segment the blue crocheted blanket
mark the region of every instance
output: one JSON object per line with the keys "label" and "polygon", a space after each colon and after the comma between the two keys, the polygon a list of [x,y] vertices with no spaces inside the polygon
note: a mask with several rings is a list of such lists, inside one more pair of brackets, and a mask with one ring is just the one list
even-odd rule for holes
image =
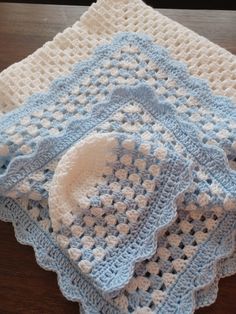
{"label": "blue crocheted blanket", "polygon": [[90,59],[77,65],[69,75],[55,80],[47,93],[32,95],[23,107],[1,118],[0,129],[0,219],[13,222],[18,240],[34,247],[38,263],[47,269],[57,271],[60,288],[68,299],[81,302],[84,313],[191,313],[197,307],[210,302],[216,292],[212,287],[218,278],[235,270],[234,241],[236,214],[236,174],[235,170],[236,146],[236,107],[229,98],[214,95],[210,89],[207,82],[191,76],[183,63],[173,60],[165,49],[153,43],[150,38],[137,33],[119,33],[109,44],[98,47]]}

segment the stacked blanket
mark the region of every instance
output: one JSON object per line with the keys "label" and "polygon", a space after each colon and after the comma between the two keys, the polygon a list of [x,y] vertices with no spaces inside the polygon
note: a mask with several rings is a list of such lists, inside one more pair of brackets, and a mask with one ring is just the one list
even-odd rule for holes
{"label": "stacked blanket", "polygon": [[83,313],[174,313],[189,314],[198,308],[215,302],[219,278],[236,273],[235,233],[236,223],[236,126],[235,89],[236,58],[228,52],[148,7],[140,0],[100,0],[90,8],[74,26],[67,29],[23,61],[8,68],[0,74],[1,97],[0,150],[0,218],[13,223],[19,241],[33,246],[38,263],[44,268],[57,272],[59,286],[67,299],[79,302]]}

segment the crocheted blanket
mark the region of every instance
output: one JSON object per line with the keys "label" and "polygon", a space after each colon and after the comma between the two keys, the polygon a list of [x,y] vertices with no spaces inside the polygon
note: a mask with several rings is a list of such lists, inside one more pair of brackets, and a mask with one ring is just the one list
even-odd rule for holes
{"label": "crocheted blanket", "polygon": [[[0,126],[0,219],[13,222],[18,240],[33,246],[39,265],[57,272],[59,284],[63,293],[68,299],[80,302],[84,313],[192,313],[196,308],[213,303],[217,292],[217,283],[220,278],[236,272],[235,247],[236,207],[236,175],[235,171],[236,145],[236,116],[233,79],[236,67],[235,58],[227,52],[179,25],[169,20],[139,1],[101,1],[90,7],[80,21],[22,62],[7,69],[0,76],[0,83],[9,87],[2,89],[2,115]],[[24,78],[13,82],[20,85],[22,91],[10,96],[9,79],[21,71],[30,75],[31,85]],[[221,71],[222,64],[211,70],[216,60],[223,60],[225,71]],[[57,55],[63,61],[56,64],[51,60]],[[42,62],[40,57],[46,53],[50,56]],[[38,78],[41,84],[35,84]]]}

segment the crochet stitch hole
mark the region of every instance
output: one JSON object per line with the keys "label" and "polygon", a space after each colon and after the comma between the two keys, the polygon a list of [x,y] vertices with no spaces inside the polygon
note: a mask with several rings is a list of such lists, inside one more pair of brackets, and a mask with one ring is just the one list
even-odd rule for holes
{"label": "crochet stitch hole", "polygon": [[[123,222],[118,224],[117,219],[115,223],[116,224],[109,225],[107,219],[103,225],[103,228],[112,230],[111,227],[113,225],[117,227],[115,228],[120,228],[117,230],[121,233],[122,237],[124,237],[124,233],[126,238],[123,243],[127,243],[128,244],[127,240],[129,239],[129,234],[133,234],[131,229],[133,224],[128,225],[128,221],[127,218],[125,222],[123,219]],[[103,263],[109,263],[110,258],[114,258],[115,256],[115,251],[111,253],[109,253],[109,258],[106,254],[103,259]],[[112,264],[115,268],[119,269],[119,267],[120,263],[124,263],[125,260],[122,256],[122,258],[115,259],[117,260]],[[130,249],[127,249],[127,254],[132,254],[134,250],[138,250],[138,246],[134,245],[130,245]],[[140,231],[139,235],[141,243],[146,237],[144,233]],[[144,227],[145,232],[149,229],[151,229],[153,224],[147,223],[146,226],[146,230]],[[163,198],[162,197],[159,201],[160,207],[161,209],[165,203],[164,202]],[[173,186],[168,183],[166,186],[167,191],[171,191],[171,190]],[[123,179],[119,176],[116,181],[116,182],[120,182],[122,185]],[[146,184],[148,183],[147,179],[151,180],[149,179],[152,177],[148,174],[146,178],[146,181],[142,181]],[[142,221],[139,216],[136,220],[136,224],[138,223],[142,223]],[[128,192],[127,187],[121,190],[124,193]],[[136,192],[132,192],[132,198],[136,198]],[[136,166],[137,171],[139,171],[139,167],[142,165],[136,164],[137,168]],[[118,247],[117,244],[118,244],[115,240],[114,244],[114,248]],[[111,237],[109,235],[109,230],[107,234],[107,237],[113,241]],[[101,279],[103,278],[99,279],[102,280],[103,284],[104,285],[107,279]],[[137,150],[138,148],[138,144],[134,145],[134,149]],[[105,192],[112,196],[111,191],[110,189],[109,191]],[[127,173],[126,179],[128,175],[129,177],[131,173],[129,170]],[[124,169],[125,165],[122,164],[122,166],[119,170]],[[133,229],[134,234],[134,236],[137,231],[135,231],[136,227],[134,223],[135,229]],[[107,211],[108,211],[108,207],[103,206],[103,208]],[[126,149],[131,149],[128,147],[124,147],[125,149],[125,153],[127,153]],[[111,207],[114,203],[114,198],[111,202]],[[130,187],[134,187],[134,182],[130,185]],[[147,167],[146,162],[145,164],[145,169],[149,168],[149,166]],[[106,179],[106,176],[102,175],[103,179],[107,180]],[[167,168],[162,174],[167,173]],[[110,277],[110,273],[109,271],[107,272],[109,276],[106,278]],[[146,192],[146,194],[149,195],[148,189]],[[134,154],[132,160],[134,161]],[[131,201],[127,199],[128,203]],[[147,171],[143,169],[142,169],[142,171]],[[124,201],[124,196],[122,196],[122,197]],[[119,163],[120,161],[120,156],[119,158]],[[106,216],[103,217],[106,219]],[[116,174],[116,172],[114,173],[112,174]],[[145,188],[147,189],[149,188],[147,187]],[[51,218],[53,217],[51,214]],[[92,269],[92,273],[93,275],[93,271]],[[139,160],[138,158],[137,161]],[[60,192],[59,195],[61,194]],[[81,253],[84,254],[86,253]],[[85,254],[84,257],[85,259]]]}
{"label": "crochet stitch hole", "polygon": [[211,185],[212,183],[212,179],[207,179],[206,182]]}

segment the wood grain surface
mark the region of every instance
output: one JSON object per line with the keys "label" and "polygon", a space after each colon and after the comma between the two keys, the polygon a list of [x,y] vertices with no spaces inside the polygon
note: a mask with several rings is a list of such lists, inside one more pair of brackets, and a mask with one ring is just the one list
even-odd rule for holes
{"label": "wood grain surface", "polygon": [[[55,274],[42,269],[37,265],[32,248],[18,243],[15,238],[13,228],[9,223],[0,222],[0,314],[8,314],[12,313],[23,314],[71,314],[78,313],[78,305],[68,301],[63,297],[58,287]],[[83,7],[43,5],[17,4],[0,3],[0,71],[30,54],[66,27],[73,24],[87,8]],[[181,23],[223,47],[236,54],[236,11],[215,11],[167,10],[159,10],[164,14]],[[218,297],[214,305],[196,311],[197,314],[236,314],[236,275],[220,281]]]}

